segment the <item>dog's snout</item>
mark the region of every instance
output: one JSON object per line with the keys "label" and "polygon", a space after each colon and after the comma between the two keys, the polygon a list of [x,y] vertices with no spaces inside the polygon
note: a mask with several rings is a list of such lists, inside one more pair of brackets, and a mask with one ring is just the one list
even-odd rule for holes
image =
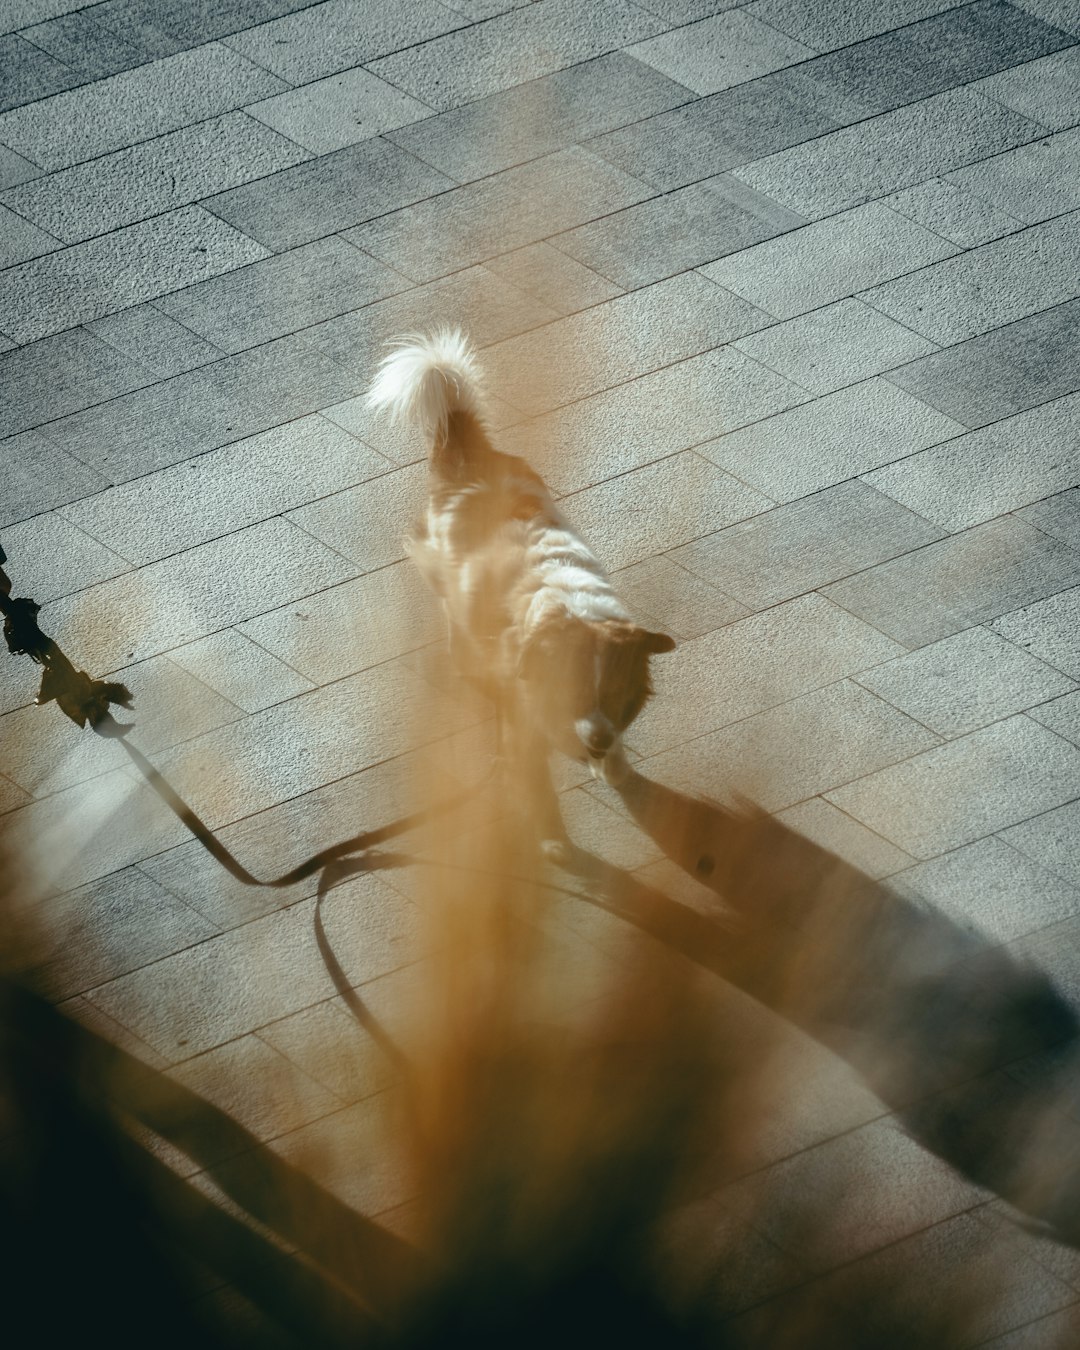
{"label": "dog's snout", "polygon": [[614,729],[606,721],[602,722],[592,719],[582,719],[576,726],[577,732],[589,755],[594,758],[600,758],[609,750],[615,739]]}

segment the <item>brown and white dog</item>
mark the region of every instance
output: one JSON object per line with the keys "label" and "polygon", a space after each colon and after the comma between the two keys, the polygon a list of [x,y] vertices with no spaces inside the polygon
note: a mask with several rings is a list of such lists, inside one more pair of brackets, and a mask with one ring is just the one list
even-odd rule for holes
{"label": "brown and white dog", "polygon": [[562,829],[546,762],[551,747],[588,764],[594,776],[617,785],[628,768],[620,739],[650,696],[649,656],[674,649],[671,637],[639,627],[615,593],[600,563],[558,510],[544,482],[523,459],[494,450],[486,430],[482,379],[474,353],[461,331],[444,330],[427,337],[402,339],[383,361],[368,397],[368,405],[421,428],[430,442],[430,494],[425,518],[406,541],[407,551],[445,607],[454,657],[466,675],[493,697],[500,720],[500,749],[510,754],[532,788],[530,803],[548,852],[558,855]]}

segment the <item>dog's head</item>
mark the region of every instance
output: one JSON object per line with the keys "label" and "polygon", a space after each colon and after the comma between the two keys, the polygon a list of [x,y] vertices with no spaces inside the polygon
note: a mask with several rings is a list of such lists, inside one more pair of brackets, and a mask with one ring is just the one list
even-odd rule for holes
{"label": "dog's head", "polygon": [[649,656],[674,650],[675,642],[670,636],[619,620],[588,621],[565,613],[547,618],[523,643],[518,673],[526,688],[526,699],[531,713],[556,748],[572,758],[589,762],[593,775],[613,782],[624,764],[620,738],[641,711],[651,693]]}

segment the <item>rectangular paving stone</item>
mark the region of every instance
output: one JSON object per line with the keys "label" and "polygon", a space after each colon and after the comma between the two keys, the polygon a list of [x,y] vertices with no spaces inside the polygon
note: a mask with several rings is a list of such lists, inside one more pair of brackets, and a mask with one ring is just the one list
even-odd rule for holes
{"label": "rectangular paving stone", "polygon": [[384,140],[376,137],[208,199],[204,205],[225,221],[276,252],[292,248],[346,228],[374,216],[379,216],[453,186],[452,180]]}
{"label": "rectangular paving stone", "polygon": [[410,48],[428,38],[466,25],[467,19],[450,7],[428,0],[334,0],[314,6],[289,6],[295,11],[253,27],[247,25],[228,39],[228,45],[296,86],[357,66],[365,64],[386,53]]}
{"label": "rectangular paving stone", "polygon": [[172,662],[196,677],[204,684],[246,712],[256,712],[312,688],[312,682],[261,647],[236,628],[229,628],[170,652]]}
{"label": "rectangular paving stone", "polygon": [[1080,792],[1080,750],[1021,714],[935,748],[827,794],[832,802],[918,858],[926,859],[1022,821],[1032,815],[1058,807]]}
{"label": "rectangular paving stone", "polygon": [[120,354],[113,347],[84,330],[76,329],[0,354],[0,435],[13,434],[154,382],[154,370],[143,365],[138,355]]}
{"label": "rectangular paving stone", "polygon": [[19,788],[7,778],[0,778],[0,814],[6,813],[21,805],[25,804],[29,799],[29,795]]}
{"label": "rectangular paving stone", "polygon": [[186,828],[150,788],[139,784],[125,769],[115,769],[94,780],[92,791],[84,782],[9,812],[5,822],[5,839],[14,856],[26,858],[41,886],[60,892],[98,879],[135,863],[147,855],[182,843]]}
{"label": "rectangular paving stone", "polygon": [[[170,1071],[169,1076],[218,1108],[261,1141],[271,1141],[340,1110],[343,1100],[258,1036],[249,1034],[189,1059]],[[236,1149],[221,1139],[212,1139],[208,1148],[200,1152],[200,1162],[217,1164]]]}
{"label": "rectangular paving stone", "polygon": [[233,112],[6,190],[2,199],[12,208],[67,244],[77,242],[192,202],[211,193],[274,173],[308,158],[306,151],[242,113]]}
{"label": "rectangular paving stone", "polygon": [[572,313],[611,298],[621,293],[620,287],[548,243],[538,242],[488,260],[483,265],[485,270],[504,279],[561,315]]}
{"label": "rectangular paving stone", "polygon": [[1080,886],[1080,829],[1080,802],[1071,802],[1025,821],[1003,832],[1002,836],[1006,842],[1074,886]]}
{"label": "rectangular paving stone", "polygon": [[606,568],[620,568],[672,549],[772,507],[771,501],[689,450],[562,498],[560,508],[583,534]]}
{"label": "rectangular paving stone", "polygon": [[56,250],[62,245],[55,236],[42,230],[12,210],[0,205],[0,267],[7,267]]}
{"label": "rectangular paving stone", "polygon": [[1053,594],[999,618],[992,626],[994,631],[1073,677],[1080,677],[1080,656],[1075,639],[1080,618],[1080,587]]}
{"label": "rectangular paving stone", "polygon": [[42,901],[37,912],[47,949],[42,966],[33,975],[50,999],[65,998],[187,948],[214,935],[219,929],[133,867],[128,868],[78,890]]}
{"label": "rectangular paving stone", "polygon": [[377,477],[356,487],[324,497],[292,512],[289,518],[309,534],[351,561],[362,572],[375,571],[403,558],[403,536],[422,514],[427,500],[427,469],[425,464],[414,464]]}
{"label": "rectangular paving stone", "polygon": [[0,142],[46,170],[58,170],[234,109],[282,90],[282,82],[272,74],[217,43],[208,43],[195,49],[121,73],[51,98],[48,102],[11,110],[0,116]]}
{"label": "rectangular paving stone", "polygon": [[[486,269],[476,267],[380,301],[305,330],[303,340],[355,375],[360,389],[366,392],[378,361],[385,353],[385,344],[406,332],[428,330],[447,324],[462,327],[477,346],[484,347],[555,318],[556,311]],[[413,459],[427,452],[421,441]]]}
{"label": "rectangular paving stone", "polygon": [[5,78],[3,90],[0,94],[0,110],[7,110],[42,99],[80,83],[80,76],[72,69],[17,33],[0,35],[0,67],[4,70]]}
{"label": "rectangular paving stone", "polygon": [[318,0],[216,0],[211,10],[203,0],[175,0],[164,9],[153,0],[106,0],[94,7],[93,14],[112,31],[145,48],[154,56],[165,56],[306,7]]}
{"label": "rectangular paving stone", "polygon": [[0,463],[3,467],[4,490],[0,505],[0,526],[6,526],[100,490],[107,482],[96,470],[64,453],[41,432],[29,431],[0,442]]}
{"label": "rectangular paving stone", "polygon": [[[354,1104],[272,1141],[270,1146],[288,1166],[305,1169],[317,1184],[345,1205],[366,1216],[381,1216],[389,1211],[393,1214],[414,1198],[407,1189],[404,1176],[395,1156],[394,1127],[388,1117],[384,1098],[378,1095]],[[381,1222],[393,1223],[389,1217]]]}
{"label": "rectangular paving stone", "polygon": [[159,299],[159,308],[224,351],[234,352],[274,339],[407,288],[409,282],[341,238],[331,237],[267,258],[263,261]]}
{"label": "rectangular paving stone", "polygon": [[662,556],[654,556],[614,572],[611,579],[619,595],[641,622],[670,633],[679,640],[695,638],[744,616],[749,611],[735,600]]}
{"label": "rectangular paving stone", "polygon": [[1080,211],[1067,216],[1041,224],[863,292],[860,299],[942,345],[954,344],[1074,298],[1080,290],[1075,260],[1080,243]]}
{"label": "rectangular paving stone", "polygon": [[1052,130],[1063,130],[1080,122],[1080,47],[1075,45],[1059,52],[1014,66],[978,82],[977,91]]}
{"label": "rectangular paving stone", "polygon": [[[753,1212],[758,1227],[786,1248],[798,1248],[804,1269],[822,1272],[866,1255],[942,1219],[971,1208],[981,1196],[974,1186],[913,1140],[897,1121],[888,1118],[872,1122],[786,1159],[760,1173],[722,1189],[718,1198],[738,1213]],[[852,1177],[874,1176],[874,1186],[851,1185]]]}
{"label": "rectangular paving stone", "polygon": [[246,112],[316,154],[324,154],[431,115],[431,109],[362,69],[353,69],[249,105]]}
{"label": "rectangular paving stone", "polygon": [[83,7],[87,0],[11,0],[0,20],[0,32],[14,31],[32,24],[54,18]]}
{"label": "rectangular paving stone", "polygon": [[1021,229],[1023,222],[973,193],[960,188],[950,175],[949,179],[933,178],[924,183],[884,198],[884,205],[940,236],[963,248],[970,248]]}
{"label": "rectangular paving stone", "polygon": [[1073,681],[1020,648],[982,627],[975,627],[858,674],[858,682],[942,736],[955,737],[1070,691]]}
{"label": "rectangular paving stone", "polygon": [[389,133],[387,138],[463,184],[692,100],[692,92],[624,53],[616,51],[490,95]]}
{"label": "rectangular paving stone", "polygon": [[1037,500],[1080,481],[1080,395],[1071,395],[930,448],[866,475],[866,482],[951,531],[967,528]]}
{"label": "rectangular paving stone", "polygon": [[724,11],[631,46],[628,50],[632,56],[647,63],[701,95],[710,94],[815,56],[814,50],[795,41],[767,22],[762,22],[747,8]]}
{"label": "rectangular paving stone", "polygon": [[861,291],[865,287],[926,266],[956,252],[951,244],[879,203],[872,203],[796,230],[700,268],[711,279],[783,320]]}
{"label": "rectangular paving stone", "polygon": [[846,680],[798,697],[643,762],[646,775],[715,799],[731,801],[742,795],[774,812],[935,745],[938,739],[928,730]]}
{"label": "rectangular paving stone", "polygon": [[531,413],[559,406],[710,349],[761,327],[769,319],[758,310],[694,273],[687,273],[560,320],[539,330],[500,342],[484,359],[493,390],[516,407]]}
{"label": "rectangular paving stone", "polygon": [[[742,249],[802,224],[803,218],[784,209],[725,174],[646,201],[553,237],[552,244],[627,289],[639,287]],[[724,286],[724,280],[703,267],[705,273]]]}
{"label": "rectangular paving stone", "polygon": [[869,307],[858,299],[846,299],[818,309],[739,340],[733,345],[814,393],[827,393],[878,374],[933,351],[934,344]]}
{"label": "rectangular paving stone", "polygon": [[888,7],[851,5],[848,0],[756,0],[753,11],[756,16],[821,51],[849,45],[890,29],[913,23],[954,6],[957,0],[892,0]]}
{"label": "rectangular paving stone", "polygon": [[434,739],[463,729],[479,719],[459,701],[447,700],[399,660],[389,660],[231,724],[157,757],[158,766],[195,810],[214,828],[330,783]]}
{"label": "rectangular paving stone", "polygon": [[874,378],[790,409],[731,432],[698,448],[698,452],[779,502],[792,501],[918,451],[963,432],[963,426],[901,390],[884,378]]}
{"label": "rectangular paving stone", "polygon": [[391,467],[375,452],[320,416],[307,416],[147,475],[65,507],[62,515],[133,563],[144,564],[218,537],[387,471]]}
{"label": "rectangular paving stone", "polygon": [[42,170],[4,146],[0,146],[0,186],[7,187],[23,182],[40,175]]}
{"label": "rectangular paving stone", "polygon": [[1019,517],[1042,531],[1080,549],[1080,486],[1047,498],[1017,513]]}
{"label": "rectangular paving stone", "polygon": [[891,876],[889,885],[901,894],[919,900],[966,927],[978,930],[997,942],[1009,942],[1080,914],[1080,891],[998,838],[992,835]]}
{"label": "rectangular paving stone", "polygon": [[652,190],[580,148],[573,147],[378,217],[348,231],[344,237],[415,281],[424,282],[619,209],[651,195]]}
{"label": "rectangular paving stone", "polygon": [[1021,7],[1027,11],[1034,14],[1068,32],[1080,37],[1080,22],[1077,18],[1070,0],[1021,0]]}
{"label": "rectangular paving stone", "polygon": [[1075,211],[1080,204],[1080,190],[1075,182],[1080,173],[1080,130],[1075,127],[954,172],[949,179],[995,203],[1011,214],[1028,223],[1037,223],[1066,212]]}
{"label": "rectangular paving stone", "polygon": [[890,380],[969,427],[978,427],[1080,389],[1080,370],[1074,357],[1080,331],[1080,302],[1073,300],[916,361],[889,373]]}
{"label": "rectangular paving stone", "polygon": [[241,632],[320,685],[410,652],[445,635],[445,621],[437,600],[423,582],[411,562],[403,561],[324,591],[299,605],[293,604],[261,615],[243,624]]}
{"label": "rectangular paving stone", "polygon": [[116,484],[273,427],[360,393],[366,382],[300,340],[289,336],[250,350],[52,423],[49,436],[62,448],[102,469]]}
{"label": "rectangular paving stone", "polygon": [[588,141],[588,148],[630,174],[665,192],[823,135],[867,116],[870,109],[816,78],[812,63],[759,78]]}
{"label": "rectangular paving stone", "polygon": [[485,21],[482,25],[442,36],[372,62],[370,68],[380,76],[431,106],[444,110],[594,57],[663,31],[664,23],[624,0],[597,0],[586,9],[567,0],[549,0],[545,4],[512,11]]}
{"label": "rectangular paving stone", "polygon": [[178,646],[280,604],[325,588],[355,573],[355,569],[341,557],[324,548],[287,521],[272,520],[193,548],[44,607],[41,623],[57,634],[80,632],[80,654],[90,669],[110,670]]}
{"label": "rectangular paving stone", "polygon": [[[92,1003],[133,1030],[169,1060],[185,1059],[334,994],[334,987],[318,953],[312,923],[313,900],[217,936],[89,992]],[[338,888],[327,908],[327,925],[341,937],[343,910],[365,914],[373,941],[369,953],[358,953],[351,944],[336,953],[350,974],[374,976],[404,963],[391,934],[394,920],[404,923],[408,903],[376,877],[367,875]]]}
{"label": "rectangular paving stone", "polygon": [[1071,38],[1014,6],[993,0],[980,0],[975,4],[959,5],[925,19],[836,52],[818,63],[829,79],[836,81],[841,88],[868,102],[877,113],[919,100],[1069,45]]}
{"label": "rectangular paving stone", "polygon": [[829,587],[824,594],[911,648],[925,645],[1053,594],[1080,581],[1080,554],[1010,516],[968,530],[877,566]]}
{"label": "rectangular paving stone", "polygon": [[634,749],[649,756],[839,680],[867,666],[901,653],[896,643],[818,595],[807,595],[745,618],[681,645],[675,652],[655,661],[652,672],[657,694],[634,725],[629,739]]}
{"label": "rectangular paving stone", "polygon": [[56,512],[48,512],[5,529],[3,545],[9,561],[5,569],[18,578],[17,594],[31,596],[40,604],[95,584],[130,569],[124,559]]}
{"label": "rectangular paving stone", "polygon": [[140,361],[158,376],[167,377],[207,364],[221,357],[221,351],[174,320],[151,303],[127,309],[88,324],[88,331],[131,359]]}
{"label": "rectangular paving stone", "polygon": [[73,70],[80,78],[80,82],[100,79],[149,61],[160,53],[147,44],[128,41],[101,21],[100,6],[56,17],[22,30],[21,35]]}
{"label": "rectangular paving stone", "polygon": [[822,797],[812,797],[776,813],[783,823],[844,860],[875,880],[889,876],[913,862],[908,854],[850,817]]}
{"label": "rectangular paving stone", "polygon": [[0,327],[19,341],[30,341],[106,315],[266,256],[264,248],[196,206],[188,206],[0,272]]}
{"label": "rectangular paving stone", "polygon": [[859,482],[847,482],[796,502],[783,505],[687,545],[672,554],[675,561],[753,609],[760,610],[940,538],[940,531],[925,519],[900,508]]}
{"label": "rectangular paving stone", "polygon": [[708,439],[722,426],[738,427],[805,400],[807,392],[729,347],[718,347],[559,409],[531,424],[503,432],[498,441],[510,451],[524,455],[558,493],[570,492],[654,461]]}
{"label": "rectangular paving stone", "polygon": [[750,186],[813,220],[913,185],[1039,137],[1043,130],[1035,123],[965,89],[954,89],[822,136],[807,145],[797,145],[737,170],[735,175]]}
{"label": "rectangular paving stone", "polygon": [[[359,1030],[355,1021],[339,998],[313,1005],[259,1030],[258,1036],[304,1070],[345,1102],[359,1101],[393,1082],[394,1070],[384,1051]],[[393,974],[381,979],[394,979]]]}

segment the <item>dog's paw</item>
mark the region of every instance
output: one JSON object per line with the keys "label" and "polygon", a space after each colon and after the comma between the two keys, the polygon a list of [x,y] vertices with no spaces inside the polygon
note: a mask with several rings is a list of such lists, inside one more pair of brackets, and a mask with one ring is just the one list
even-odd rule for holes
{"label": "dog's paw", "polygon": [[630,772],[630,765],[623,751],[619,748],[608,753],[599,764],[599,775],[603,782],[609,786],[617,788],[624,783]]}

